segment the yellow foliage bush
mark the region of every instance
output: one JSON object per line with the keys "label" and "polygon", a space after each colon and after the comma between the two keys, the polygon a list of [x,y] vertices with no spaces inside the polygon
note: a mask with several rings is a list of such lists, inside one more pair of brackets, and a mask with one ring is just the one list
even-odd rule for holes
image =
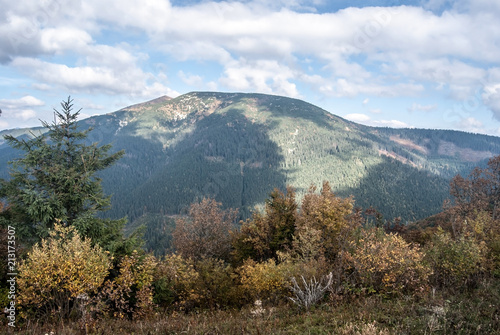
{"label": "yellow foliage bush", "polygon": [[[475,241],[486,251],[486,255],[488,271],[494,275],[500,277],[500,219],[494,219],[486,211],[479,211],[469,225],[464,225],[465,231],[463,235],[467,235],[464,237],[473,237]],[[484,245],[488,249],[484,249]]]}
{"label": "yellow foliage bush", "polygon": [[199,275],[190,259],[184,259],[181,255],[175,254],[171,254],[164,257],[158,264],[155,270],[154,279],[154,299],[155,303],[164,308],[174,308],[183,310],[195,304],[199,301],[200,297],[195,288]]}
{"label": "yellow foliage bush", "polygon": [[289,279],[292,265],[288,262],[277,264],[274,259],[269,259],[266,261],[258,263],[250,259],[249,258],[238,270],[242,286],[242,288],[246,291],[255,299],[276,299],[286,293],[289,285],[288,280]]}
{"label": "yellow foliage bush", "polygon": [[353,232],[360,224],[360,217],[353,211],[354,207],[354,200],[351,198],[341,198],[336,196],[332,191],[328,182],[324,182],[321,191],[317,195],[315,186],[311,186],[309,190],[304,196],[302,202],[300,211],[297,218],[296,237],[300,238],[300,234],[304,239],[307,235],[311,246],[316,252],[320,251],[317,246],[321,247],[321,252],[329,259],[333,261]]}
{"label": "yellow foliage bush", "polygon": [[130,317],[135,319],[145,317],[152,313],[153,307],[153,291],[152,286],[154,278],[154,272],[158,263],[156,259],[153,255],[140,256],[135,250],[131,256],[124,256],[119,265],[119,274],[116,278],[106,281],[99,297],[100,301],[106,303],[107,307],[104,310],[115,317],[121,318]]}
{"label": "yellow foliage bush", "polygon": [[375,291],[381,293],[391,293],[395,294],[407,292],[418,292],[423,290],[427,287],[429,276],[431,273],[430,269],[423,263],[424,258],[424,254],[419,247],[408,244],[400,235],[387,234],[380,228],[361,229],[359,238],[354,241],[351,241],[349,250],[343,253],[344,261],[348,271],[352,271],[356,279],[355,284],[361,285],[362,288]]}
{"label": "yellow foliage bush", "polygon": [[26,312],[25,316],[36,315],[51,315],[57,311],[63,317],[67,316],[75,306],[76,299],[80,296],[93,294],[102,284],[110,268],[110,263],[105,252],[97,245],[93,247],[89,239],[82,240],[74,227],[64,227],[55,223],[54,229],[50,233],[50,237],[41,241],[40,245],[36,244],[30,252],[25,260],[20,262],[17,280],[19,292],[18,303]]}
{"label": "yellow foliage bush", "polygon": [[471,235],[467,233],[460,236],[456,239],[452,238],[450,233],[446,232],[439,228],[437,233],[427,247],[426,252],[426,259],[434,271],[432,278],[435,285],[444,286],[463,287],[474,283],[475,279],[485,270],[486,260],[486,255],[488,250],[484,241],[478,241]]}

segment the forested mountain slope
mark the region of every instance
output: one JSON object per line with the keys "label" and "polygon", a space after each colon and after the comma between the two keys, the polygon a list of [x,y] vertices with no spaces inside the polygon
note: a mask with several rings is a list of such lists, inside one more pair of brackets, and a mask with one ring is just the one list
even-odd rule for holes
{"label": "forested mountain slope", "polygon": [[[299,196],[312,184],[321,185],[322,181],[328,180],[339,196],[353,195],[357,205],[365,208],[372,206],[382,212],[387,219],[400,216],[405,220],[415,220],[437,213],[448,193],[449,179],[458,173],[467,174],[473,167],[484,164],[490,157],[500,154],[500,138],[453,131],[435,130],[373,128],[353,123],[306,102],[285,97],[257,94],[202,92],[192,92],[173,99],[163,97],[114,112],[80,121],[82,128],[95,127],[88,138],[94,142],[113,143],[113,150],[125,149],[126,155],[118,163],[101,174],[105,191],[113,196],[111,210],[106,214],[112,217],[128,216],[130,222],[148,222],[148,216],[159,226],[165,223],[162,216],[184,213],[190,203],[204,196],[213,196],[226,207],[239,208],[242,217],[248,217],[255,206],[261,204],[274,187],[284,189],[287,184],[296,187]],[[16,156],[12,149],[0,143],[0,177],[7,177],[7,162]],[[16,130],[18,135],[25,136],[27,130]]]}

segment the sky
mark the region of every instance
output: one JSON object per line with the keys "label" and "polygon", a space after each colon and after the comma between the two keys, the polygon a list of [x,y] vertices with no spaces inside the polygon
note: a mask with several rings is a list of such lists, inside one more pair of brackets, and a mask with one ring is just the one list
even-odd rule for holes
{"label": "sky", "polygon": [[165,0],[0,0],[0,130],[40,125],[40,120],[52,121],[54,108],[60,110],[60,102],[70,95],[76,108],[82,108],[81,117],[109,113],[130,105],[166,95],[173,97],[193,91],[250,92],[280,95],[305,100],[341,117],[371,126],[449,129],[500,136],[500,1],[496,0],[330,0],[249,0],[245,1]]}

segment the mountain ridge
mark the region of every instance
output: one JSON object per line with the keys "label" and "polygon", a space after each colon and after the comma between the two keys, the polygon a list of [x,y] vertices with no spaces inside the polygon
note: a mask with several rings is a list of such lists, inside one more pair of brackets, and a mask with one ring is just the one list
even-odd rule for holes
{"label": "mountain ridge", "polygon": [[[100,174],[106,193],[113,194],[111,210],[104,215],[111,217],[127,216],[131,222],[155,222],[161,232],[162,216],[183,214],[190,203],[210,195],[227,207],[239,208],[242,218],[248,217],[255,207],[263,203],[274,187],[284,189],[288,185],[296,187],[299,198],[312,184],[319,185],[327,179],[339,196],[353,195],[357,205],[366,208],[373,206],[381,211],[387,219],[402,217],[404,221],[417,220],[439,212],[448,194],[449,179],[458,173],[466,174],[477,165],[485,164],[489,157],[500,154],[500,137],[445,130],[374,128],[349,121],[302,100],[256,93],[192,92],[173,98],[164,96],[112,112],[79,121],[81,128],[94,127],[89,134],[89,142],[111,143],[114,151],[124,149],[126,154],[117,164]],[[0,166],[16,156],[11,150],[0,143]],[[0,176],[6,177],[6,169],[0,169]]]}

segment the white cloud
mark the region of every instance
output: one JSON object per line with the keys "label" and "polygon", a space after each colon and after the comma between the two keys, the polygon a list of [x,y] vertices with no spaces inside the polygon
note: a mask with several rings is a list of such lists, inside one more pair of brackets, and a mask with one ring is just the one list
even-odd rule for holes
{"label": "white cloud", "polygon": [[261,60],[255,61],[248,61],[245,59],[239,59],[226,65],[224,72],[224,76],[220,79],[220,83],[224,86],[232,90],[238,90],[253,91],[263,93],[269,93],[280,94],[292,97],[299,97],[299,93],[293,81],[295,78],[295,74],[293,70],[287,66],[274,61]]}
{"label": "white cloud", "polygon": [[[71,67],[64,64],[56,64],[42,61],[37,59],[20,57],[11,62],[13,66],[28,74],[32,77],[40,81],[57,87],[61,87],[71,92],[102,94],[121,94],[147,98],[174,92],[160,82],[155,82],[153,77],[149,74],[145,73],[140,69],[131,65],[126,71],[121,71],[122,64],[116,64],[116,68],[101,66],[81,66]],[[153,79],[153,83],[147,82]]]}
{"label": "white cloud", "polygon": [[204,86],[203,85],[203,79],[202,77],[198,75],[188,74],[184,73],[181,69],[178,73],[178,75],[184,83],[185,83],[190,86],[199,88]]}
{"label": "white cloud", "polygon": [[458,125],[460,129],[470,132],[475,133],[484,133],[485,129],[484,124],[480,121],[472,117],[468,117],[461,120]]}
{"label": "white cloud", "polygon": [[[81,14],[86,18],[93,18],[94,20],[104,22],[105,25],[109,25],[109,28],[116,29],[116,27],[127,28],[136,28],[152,34],[158,32],[164,31],[171,20],[171,6],[169,1],[143,0],[145,1],[127,0],[86,0],[76,5],[81,8]],[[77,15],[77,13],[72,14]]]}
{"label": "white cloud", "polygon": [[483,89],[481,93],[481,98],[484,104],[493,112],[493,116],[498,120],[500,120],[500,67],[497,67],[489,69],[487,82],[483,82]]}
{"label": "white cloud", "polygon": [[356,122],[366,122],[371,120],[371,119],[368,115],[364,114],[357,113],[353,113],[351,114],[345,115],[345,118],[351,121]]}
{"label": "white cloud", "polygon": [[394,62],[384,66],[384,70],[395,75],[403,76],[421,82],[437,83],[441,88],[446,87],[448,88],[452,97],[457,100],[463,100],[470,96],[485,77],[488,72],[484,69],[470,65],[458,60],[452,60],[445,58],[426,59],[421,57],[411,57],[410,59],[404,60],[394,59]]}
{"label": "white cloud", "polygon": [[34,89],[42,91],[48,91],[52,89],[52,87],[51,86],[44,83],[33,83],[32,86]]}
{"label": "white cloud", "polygon": [[70,51],[77,52],[84,49],[88,45],[92,43],[92,37],[85,31],[71,27],[60,27],[58,28],[50,28],[42,30],[40,34],[41,49],[46,53],[53,54],[59,54],[65,51]]}
{"label": "white cloud", "polygon": [[46,104],[42,101],[32,96],[24,96],[24,97],[17,99],[0,99],[0,103],[4,108],[9,109],[15,109],[25,107],[26,107],[42,106]]}
{"label": "white cloud", "polygon": [[308,81],[318,86],[318,91],[327,96],[342,97],[354,97],[360,95],[369,95],[385,97],[412,96],[416,95],[425,90],[424,89],[423,85],[414,83],[397,83],[393,84],[359,80],[350,80],[342,78],[332,80],[323,78],[313,77],[314,81]]}
{"label": "white cloud", "polygon": [[499,120],[500,120],[500,83],[496,83],[498,84],[492,84],[485,86],[484,91],[483,95],[482,93],[482,98],[485,105],[492,111],[494,116]]}
{"label": "white cloud", "polygon": [[365,114],[357,113],[352,113],[354,114],[349,114],[344,117],[351,121],[359,123],[366,125],[378,127],[404,128],[409,128],[410,126],[404,122],[397,120],[374,120],[369,116]]}
{"label": "white cloud", "polygon": [[25,121],[36,117],[37,114],[33,108],[43,106],[46,104],[44,102],[32,96],[25,96],[18,99],[0,99],[0,107],[4,113],[3,117],[4,116],[11,119],[19,119]]}

